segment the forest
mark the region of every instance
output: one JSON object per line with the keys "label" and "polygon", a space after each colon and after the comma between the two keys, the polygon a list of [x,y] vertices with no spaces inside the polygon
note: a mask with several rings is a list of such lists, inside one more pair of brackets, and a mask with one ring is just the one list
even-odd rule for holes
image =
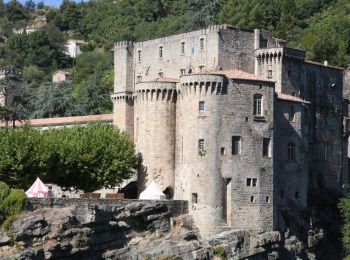
{"label": "forest", "polygon": [[[22,118],[34,118],[107,113],[111,111],[112,105],[109,98],[113,85],[113,64],[111,48],[116,41],[124,40],[139,41],[205,27],[214,24],[228,23],[234,26],[244,28],[258,28],[271,32],[274,36],[288,41],[288,46],[306,50],[308,59],[319,61],[327,60],[331,65],[346,67],[350,62],[350,2],[346,0],[168,0],[94,0],[78,3],[68,0],[64,0],[59,8],[48,7],[42,2],[35,4],[33,0],[26,1],[24,5],[15,0],[6,3],[0,0],[0,38],[7,39],[0,46],[0,67],[13,67],[21,71],[21,109],[16,116]],[[63,53],[64,44],[69,39],[82,39],[89,43],[83,46],[83,54],[74,60]],[[37,16],[46,16],[47,23],[42,29],[29,34],[17,34],[13,31],[32,24]],[[67,68],[72,70],[71,80],[59,85],[50,83],[53,71]],[[2,115],[12,109],[1,109]]]}

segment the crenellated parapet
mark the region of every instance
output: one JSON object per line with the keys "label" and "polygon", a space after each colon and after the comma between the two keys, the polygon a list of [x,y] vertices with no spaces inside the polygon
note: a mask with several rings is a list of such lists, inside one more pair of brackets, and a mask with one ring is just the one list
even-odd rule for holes
{"label": "crenellated parapet", "polygon": [[277,47],[279,48],[262,48],[255,50],[255,56],[258,62],[261,63],[282,62],[280,61],[284,58],[288,58],[301,60],[305,60],[305,52],[300,50],[282,47]]}
{"label": "crenellated parapet", "polygon": [[134,99],[134,92],[131,92],[126,91],[122,92],[118,92],[111,95],[111,98],[112,102],[116,102],[118,103],[122,102],[131,101]]}
{"label": "crenellated parapet", "polygon": [[119,41],[121,42],[117,42],[114,44],[114,48],[117,49],[123,49],[129,46],[132,46],[134,43],[131,41]]}
{"label": "crenellated parapet", "polygon": [[145,82],[139,83],[135,85],[135,98],[144,101],[174,101],[176,97],[176,86],[177,82],[161,81],[152,81],[150,82]]}
{"label": "crenellated parapet", "polygon": [[188,75],[182,76],[180,82],[179,86],[177,90],[179,93],[180,91],[182,95],[190,95],[199,92],[199,93],[204,91],[205,93],[209,92],[212,94],[222,94],[225,90],[226,87],[225,80],[226,77],[224,75],[212,74],[194,74],[192,75]]}

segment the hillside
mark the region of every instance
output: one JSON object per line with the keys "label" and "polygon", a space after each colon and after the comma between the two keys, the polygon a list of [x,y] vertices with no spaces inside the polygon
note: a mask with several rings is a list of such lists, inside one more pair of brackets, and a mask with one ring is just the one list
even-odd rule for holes
{"label": "hillside", "polygon": [[[23,118],[48,117],[103,113],[111,111],[111,103],[108,96],[112,89],[113,81],[112,58],[111,48],[116,41],[123,40],[139,41],[191,30],[219,23],[228,23],[238,27],[251,28],[258,28],[269,31],[275,36],[287,40],[290,47],[306,49],[308,58],[317,61],[329,60],[329,64],[346,67],[350,62],[350,2],[346,0],[199,0],[94,0],[79,4],[68,0],[64,0],[60,8],[56,9],[45,6],[42,2],[36,5],[30,0],[24,6],[14,0],[6,4],[0,0],[0,66],[14,66],[22,71],[22,84],[21,109],[17,113]],[[69,39],[83,39],[89,44],[82,46],[83,53],[76,60],[63,53],[65,42]],[[71,80],[62,84],[59,89],[51,83],[51,75],[55,70],[71,68]],[[13,31],[36,26],[42,28],[30,34],[17,34]],[[46,18],[47,24],[41,27],[42,17]]]}

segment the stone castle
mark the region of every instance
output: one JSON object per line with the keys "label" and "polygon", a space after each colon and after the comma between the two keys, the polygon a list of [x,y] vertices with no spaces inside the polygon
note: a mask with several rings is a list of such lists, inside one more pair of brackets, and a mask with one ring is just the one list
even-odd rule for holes
{"label": "stone castle", "polygon": [[169,199],[189,200],[190,211],[202,233],[206,234],[228,228],[262,228],[267,231],[285,228],[281,212],[288,208],[303,209],[308,208],[308,191],[322,187],[340,193],[348,181],[347,154],[348,120],[344,119],[347,115],[347,103],[343,98],[343,69],[305,60],[305,51],[284,47],[285,42],[259,30],[240,29],[227,25],[219,25],[195,31],[142,42],[118,42],[114,48],[115,83],[112,98],[114,105],[114,123],[133,138],[137,151],[142,154],[144,167],[138,174],[138,188],[140,193],[155,179]]}

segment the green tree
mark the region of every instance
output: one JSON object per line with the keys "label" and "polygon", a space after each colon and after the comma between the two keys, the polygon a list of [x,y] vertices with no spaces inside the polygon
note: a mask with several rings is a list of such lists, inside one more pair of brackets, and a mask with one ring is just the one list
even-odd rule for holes
{"label": "green tree", "polygon": [[16,129],[4,128],[0,129],[0,133],[2,137],[0,140],[0,179],[8,183],[11,187],[28,188],[38,175],[46,182],[55,183],[64,187],[75,187],[87,191],[92,191],[104,187],[114,186],[119,183],[128,178],[133,174],[137,161],[133,144],[128,135],[121,132],[112,125],[102,124],[91,124],[87,126],[78,126],[69,128],[55,129],[44,131],[37,130],[28,126]]}
{"label": "green tree", "polygon": [[33,0],[28,0],[26,1],[25,2],[25,6],[29,12],[34,12],[35,10],[36,5],[35,4]]}
{"label": "green tree", "polygon": [[35,94],[35,100],[31,102],[32,106],[34,110],[31,115],[32,118],[37,118],[60,117],[69,116],[77,114],[74,103],[74,99],[72,91],[71,85],[65,82],[59,84],[45,83],[40,86],[37,90]]}
{"label": "green tree", "polygon": [[23,79],[28,83],[36,83],[40,82],[44,79],[45,75],[45,73],[36,66],[35,65],[32,65],[24,67],[22,75]]}

